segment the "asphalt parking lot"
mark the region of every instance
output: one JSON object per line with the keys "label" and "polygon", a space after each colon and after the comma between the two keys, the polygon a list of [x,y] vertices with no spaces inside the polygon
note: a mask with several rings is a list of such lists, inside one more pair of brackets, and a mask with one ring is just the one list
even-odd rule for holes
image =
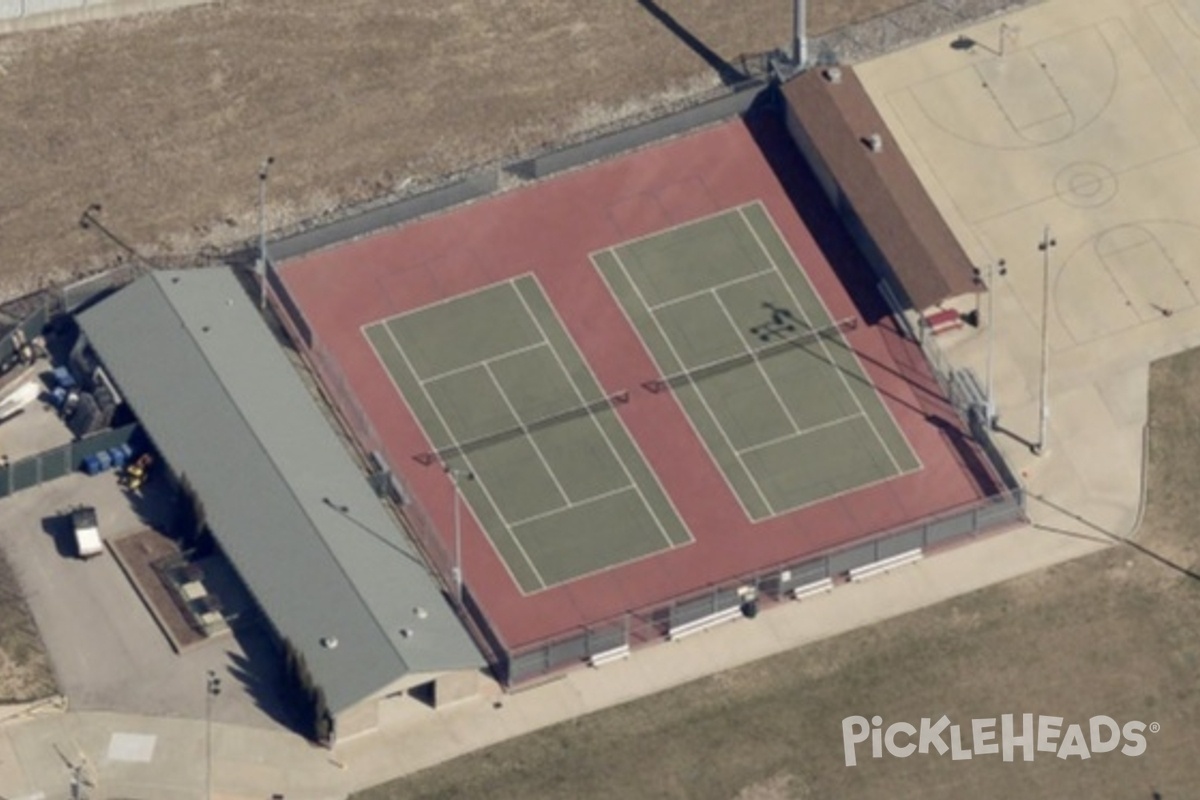
{"label": "asphalt parking lot", "polygon": [[221,693],[212,705],[212,720],[273,727],[280,708],[273,691],[275,662],[264,634],[254,629],[236,636],[225,635],[176,655],[110,552],[85,562],[75,557],[69,523],[63,515],[73,504],[90,504],[97,509],[103,536],[109,541],[164,521],[169,510],[169,500],[151,484],[144,500],[133,505],[118,484],[114,472],[93,476],[77,473],[0,500],[0,541],[17,575],[47,647],[59,686],[73,710],[103,710],[147,715],[204,718],[208,670],[215,670],[222,678]]}

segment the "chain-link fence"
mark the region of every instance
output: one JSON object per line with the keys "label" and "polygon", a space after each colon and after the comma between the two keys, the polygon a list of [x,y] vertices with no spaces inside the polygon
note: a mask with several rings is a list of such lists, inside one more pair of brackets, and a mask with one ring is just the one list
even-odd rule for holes
{"label": "chain-link fence", "polygon": [[753,602],[755,610],[788,600],[792,591],[828,578],[838,578],[857,568],[915,549],[927,550],[945,542],[1015,524],[1024,519],[1024,510],[1017,496],[1007,493],[967,504],[822,555],[798,561],[783,562],[709,586],[682,592],[677,599],[623,614],[533,643],[511,648],[494,638],[495,647],[501,652],[500,677],[511,686],[574,665],[623,645],[634,647],[663,640],[680,627]]}
{"label": "chain-link fence", "polygon": [[[895,10],[831,32],[815,39],[810,44],[810,51],[815,62],[822,65],[861,62],[943,34],[960,32],[967,27],[1042,0],[921,0]],[[998,52],[1015,44],[1011,41],[1002,41],[1001,37],[1013,37],[1012,29],[997,27],[994,39],[979,42],[980,46],[991,48]]]}
{"label": "chain-link fence", "polygon": [[142,268],[132,263],[127,263],[100,273],[89,276],[58,288],[52,295],[56,302],[57,310],[70,314],[78,311],[130,283],[142,273]]}

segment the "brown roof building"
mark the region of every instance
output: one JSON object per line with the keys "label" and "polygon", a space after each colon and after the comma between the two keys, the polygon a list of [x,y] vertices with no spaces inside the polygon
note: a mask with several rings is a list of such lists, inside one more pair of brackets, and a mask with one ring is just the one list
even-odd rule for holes
{"label": "brown roof building", "polygon": [[782,86],[788,129],[876,272],[889,284],[897,300],[920,313],[954,298],[978,290],[971,263],[901,151],[854,71],[848,65],[809,70]]}

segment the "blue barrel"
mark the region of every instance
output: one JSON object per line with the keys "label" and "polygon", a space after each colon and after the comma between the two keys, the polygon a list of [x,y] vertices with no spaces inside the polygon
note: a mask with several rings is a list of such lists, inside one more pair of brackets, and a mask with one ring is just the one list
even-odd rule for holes
{"label": "blue barrel", "polygon": [[99,461],[95,455],[90,455],[84,458],[84,466],[85,472],[89,475],[95,475],[102,471],[101,470]]}
{"label": "blue barrel", "polygon": [[112,467],[112,461],[110,453],[106,450],[102,450],[95,455],[96,458],[100,466],[100,471],[105,471]]}
{"label": "blue barrel", "polygon": [[63,366],[54,368],[53,373],[56,384],[60,387],[67,389],[74,388],[77,384],[67,367]]}
{"label": "blue barrel", "polygon": [[120,469],[124,467],[127,461],[125,453],[121,446],[114,446],[108,450],[111,459],[113,468]]}

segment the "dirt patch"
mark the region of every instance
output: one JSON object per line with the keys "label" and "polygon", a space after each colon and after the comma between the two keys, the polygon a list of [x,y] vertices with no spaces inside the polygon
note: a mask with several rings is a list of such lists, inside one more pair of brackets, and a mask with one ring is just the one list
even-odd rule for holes
{"label": "dirt patch", "polygon": [[[1191,796],[1200,781],[1200,688],[1195,680],[1200,667],[1200,580],[1196,578],[1200,549],[1194,523],[1200,508],[1200,471],[1194,456],[1200,444],[1200,350],[1157,363],[1151,371],[1149,505],[1137,548],[1124,546],[978,592],[891,621],[481,751],[401,781],[357,794],[357,800],[475,796],[539,798],[767,798],[785,800],[812,797],[1026,798]],[[1087,760],[1037,753],[1034,762],[1005,762],[997,755],[962,761],[931,755],[874,759],[863,745],[857,767],[844,766],[841,719],[858,714],[914,723],[944,714],[965,725],[964,746],[972,719],[1024,713],[1056,715],[1085,727],[1094,714],[1158,724],[1141,757],[1099,752]]]}
{"label": "dirt patch", "polygon": [[51,696],[58,691],[48,654],[41,639],[33,616],[23,598],[15,575],[4,554],[0,551],[0,704],[29,702]]}
{"label": "dirt patch", "polygon": [[[577,3],[570,0],[409,0],[356,0],[316,5],[288,0],[234,0],[177,11],[0,37],[0,295],[19,293],[127,257],[117,243],[77,224],[88,205],[99,202],[104,223],[122,242],[160,263],[185,263],[253,237],[260,162],[269,154],[277,158],[269,183],[268,226],[275,231],[365,200],[410,190],[463,167],[531,150],[612,120],[678,101],[719,84],[714,59],[742,65],[742,57],[789,45],[792,4],[775,0],[661,0],[653,14],[648,2]],[[809,3],[809,34],[848,31],[833,44],[844,56],[859,57],[932,33],[931,20],[993,13],[1005,0],[949,4],[903,0],[827,0]],[[846,25],[899,9],[899,16],[851,31]]]}
{"label": "dirt patch", "polygon": [[149,606],[158,624],[168,630],[173,647],[180,651],[207,638],[191,624],[154,568],[154,564],[179,555],[180,551],[175,542],[154,530],[146,530],[111,543],[111,547],[118,552],[122,565],[144,602]]}

